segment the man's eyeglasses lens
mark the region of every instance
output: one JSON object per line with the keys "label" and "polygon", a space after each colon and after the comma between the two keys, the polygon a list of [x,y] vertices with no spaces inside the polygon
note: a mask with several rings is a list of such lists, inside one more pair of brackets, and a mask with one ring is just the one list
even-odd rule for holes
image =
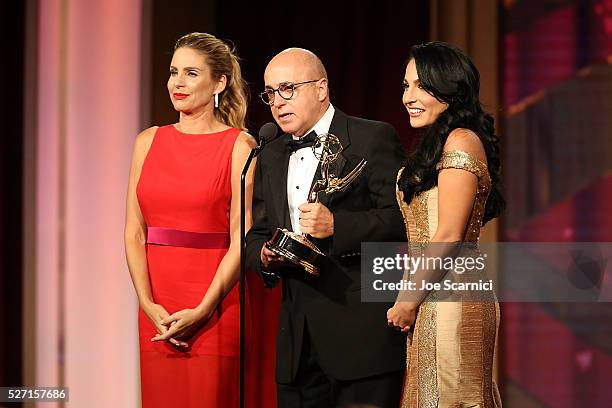
{"label": "man's eyeglasses lens", "polygon": [[274,103],[276,91],[284,100],[289,100],[293,97],[296,86],[314,82],[319,80],[313,80],[297,83],[281,83],[277,89],[268,88],[260,93],[260,97],[265,104],[271,105]]}
{"label": "man's eyeglasses lens", "polygon": [[278,92],[283,99],[290,100],[293,96],[294,90],[296,85],[292,83],[282,83],[284,84],[279,84],[279,88],[275,90],[273,89],[267,89],[260,94],[261,98],[265,103],[270,104],[274,104],[275,93]]}

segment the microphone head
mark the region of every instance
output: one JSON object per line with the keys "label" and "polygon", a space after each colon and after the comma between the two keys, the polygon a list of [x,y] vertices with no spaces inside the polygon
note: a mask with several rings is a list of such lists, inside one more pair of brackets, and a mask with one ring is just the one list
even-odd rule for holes
{"label": "microphone head", "polygon": [[261,127],[259,131],[259,141],[260,145],[264,145],[274,140],[278,132],[278,128],[276,124],[272,122],[268,122]]}

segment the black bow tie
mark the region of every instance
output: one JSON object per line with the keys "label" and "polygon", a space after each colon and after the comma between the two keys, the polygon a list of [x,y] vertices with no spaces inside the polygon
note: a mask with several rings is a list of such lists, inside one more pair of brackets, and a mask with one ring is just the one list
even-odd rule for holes
{"label": "black bow tie", "polygon": [[313,146],[315,144],[317,135],[313,130],[307,135],[302,137],[297,140],[290,139],[287,143],[287,147],[290,153],[292,153],[300,149]]}

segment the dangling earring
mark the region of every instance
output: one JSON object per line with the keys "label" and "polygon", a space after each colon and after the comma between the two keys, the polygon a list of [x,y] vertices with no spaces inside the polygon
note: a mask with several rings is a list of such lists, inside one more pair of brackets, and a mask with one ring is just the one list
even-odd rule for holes
{"label": "dangling earring", "polygon": [[214,94],[214,107],[217,108],[219,107],[219,98],[218,94]]}

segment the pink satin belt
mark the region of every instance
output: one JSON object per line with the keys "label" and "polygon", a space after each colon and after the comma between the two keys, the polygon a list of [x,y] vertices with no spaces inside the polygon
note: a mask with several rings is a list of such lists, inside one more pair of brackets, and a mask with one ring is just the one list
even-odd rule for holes
{"label": "pink satin belt", "polygon": [[219,249],[228,248],[230,243],[229,232],[193,232],[177,230],[169,228],[157,227],[147,227],[147,243],[152,244],[183,247],[203,249]]}

